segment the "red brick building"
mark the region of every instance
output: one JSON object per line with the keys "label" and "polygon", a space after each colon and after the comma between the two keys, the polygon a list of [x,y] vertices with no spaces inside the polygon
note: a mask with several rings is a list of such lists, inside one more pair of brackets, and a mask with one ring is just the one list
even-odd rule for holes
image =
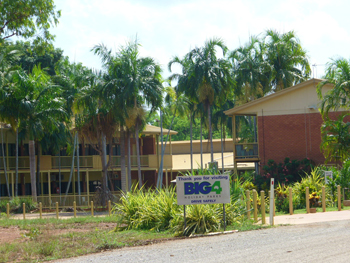
{"label": "red brick building", "polygon": [[[299,84],[226,111],[225,114],[232,117],[233,127],[238,127],[233,131],[234,145],[234,163],[245,162],[256,162],[256,170],[260,170],[271,159],[278,163],[283,161],[286,157],[300,160],[305,158],[309,158],[317,164],[323,164],[325,159],[320,149],[321,137],[320,129],[323,122],[319,111],[320,101],[317,95],[317,85],[322,81],[319,79],[312,79]],[[243,136],[239,129],[240,118],[250,119],[253,124],[253,131],[254,135],[249,137]],[[332,88],[329,84],[322,88],[323,94]],[[330,113],[335,117],[338,113]]]}

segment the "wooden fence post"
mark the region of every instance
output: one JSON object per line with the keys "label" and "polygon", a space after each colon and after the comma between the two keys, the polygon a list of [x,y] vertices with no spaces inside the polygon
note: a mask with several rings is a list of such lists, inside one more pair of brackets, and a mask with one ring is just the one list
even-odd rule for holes
{"label": "wooden fence post", "polygon": [[58,202],[56,202],[56,219],[59,219],[59,209]]}
{"label": "wooden fence post", "polygon": [[310,213],[310,208],[309,193],[309,187],[306,187],[306,191],[305,195],[306,201],[305,199],[306,203],[306,212],[309,213]]}
{"label": "wooden fence post", "polygon": [[7,218],[9,219],[10,213],[9,212],[10,210],[9,203],[7,203],[6,208],[7,206],[6,210],[7,214]]}
{"label": "wooden fence post", "polygon": [[76,218],[76,201],[73,201],[73,206],[74,218]]}
{"label": "wooden fence post", "polygon": [[264,191],[259,192],[261,193],[261,211],[262,223],[263,225],[266,224],[265,208],[265,196]]}
{"label": "wooden fence post", "polygon": [[39,211],[40,219],[42,219],[42,202],[40,202],[39,205]]}
{"label": "wooden fence post", "polygon": [[247,218],[249,221],[250,217],[250,191],[248,190],[246,190],[246,198],[247,214]]}
{"label": "wooden fence post", "polygon": [[325,186],[323,186],[322,189],[322,206],[323,212],[326,212],[326,205],[325,190]]}
{"label": "wooden fence post", "polygon": [[337,186],[338,198],[338,211],[341,211],[341,192],[340,185]]}
{"label": "wooden fence post", "polygon": [[23,210],[23,220],[25,220],[25,203],[22,204]]}
{"label": "wooden fence post", "polygon": [[253,200],[254,216],[254,222],[256,223],[258,221],[257,212],[257,193],[255,189],[253,191]]}
{"label": "wooden fence post", "polygon": [[293,188],[289,187],[289,209],[290,215],[293,215],[293,202],[292,189]]}
{"label": "wooden fence post", "polygon": [[91,216],[94,216],[94,205],[92,200],[91,203]]}

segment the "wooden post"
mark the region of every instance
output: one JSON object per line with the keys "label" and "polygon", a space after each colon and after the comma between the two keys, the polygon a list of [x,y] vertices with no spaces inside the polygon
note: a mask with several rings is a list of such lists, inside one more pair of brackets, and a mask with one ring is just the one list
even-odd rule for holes
{"label": "wooden post", "polygon": [[289,187],[289,209],[290,215],[293,215],[293,202],[292,189],[293,188]]}
{"label": "wooden post", "polygon": [[326,212],[326,206],[325,191],[325,186],[323,186],[322,189],[322,206],[323,212]]}
{"label": "wooden post", "polygon": [[94,205],[92,200],[91,203],[91,216],[94,216]]}
{"label": "wooden post", "polygon": [[309,187],[306,187],[306,191],[305,195],[306,201],[306,212],[309,213],[310,213],[310,209],[309,194]]}
{"label": "wooden post", "polygon": [[42,202],[40,202],[39,205],[39,209],[40,219],[42,219]]}
{"label": "wooden post", "polygon": [[109,199],[108,204],[108,208],[109,216],[111,216],[111,202]]}
{"label": "wooden post", "polygon": [[340,185],[337,186],[338,198],[338,211],[341,211],[341,192]]}
{"label": "wooden post", "polygon": [[261,193],[261,211],[262,223],[263,225],[266,224],[265,208],[265,196],[264,191],[259,192]]}
{"label": "wooden post", "polygon": [[56,202],[56,219],[60,218],[59,217],[59,209],[58,202]]}
{"label": "wooden post", "polygon": [[257,212],[257,193],[255,189],[253,191],[253,199],[254,215],[254,222],[256,223],[258,221]]}
{"label": "wooden post", "polygon": [[10,215],[9,211],[10,211],[9,203],[7,203],[6,207],[7,217],[9,220],[9,215]]}
{"label": "wooden post", "polygon": [[51,211],[51,185],[50,170],[48,173],[48,186],[49,200],[48,199],[49,203],[49,208]]}
{"label": "wooden post", "polygon": [[25,203],[22,204],[23,210],[23,220],[25,220]]}
{"label": "wooden post", "polygon": [[74,201],[73,204],[74,219],[75,217],[76,219],[76,201]]}
{"label": "wooden post", "polygon": [[247,214],[247,218],[249,221],[250,217],[250,194],[249,190],[246,190],[246,198]]}

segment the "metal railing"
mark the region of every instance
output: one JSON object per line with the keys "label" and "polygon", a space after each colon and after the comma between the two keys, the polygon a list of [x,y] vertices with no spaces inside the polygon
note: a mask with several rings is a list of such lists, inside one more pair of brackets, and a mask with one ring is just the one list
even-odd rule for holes
{"label": "metal railing", "polygon": [[[51,159],[52,165],[52,169],[59,169],[59,164],[61,164],[61,168],[63,169],[66,168],[66,169],[71,167],[72,163],[72,157],[70,156],[62,156],[60,157],[56,156],[52,156]],[[80,156],[79,159],[79,166],[82,168],[93,168],[93,156]],[[77,166],[77,159],[75,156],[74,161],[75,166]]]}
{"label": "metal railing", "polygon": [[253,158],[257,158],[259,157],[258,144],[259,143],[244,143],[240,144],[236,144],[235,147],[236,159],[244,159]]}

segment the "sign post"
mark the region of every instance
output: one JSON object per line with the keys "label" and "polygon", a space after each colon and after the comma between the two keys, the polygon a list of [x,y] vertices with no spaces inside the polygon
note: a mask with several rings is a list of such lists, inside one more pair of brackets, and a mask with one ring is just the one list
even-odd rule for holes
{"label": "sign post", "polygon": [[203,176],[177,176],[176,181],[177,203],[179,205],[184,205],[184,224],[186,228],[186,220],[185,205],[204,204],[212,204],[223,203],[223,210],[224,230],[226,230],[226,226],[225,203],[230,203],[230,179],[228,175],[205,175]]}
{"label": "sign post", "polygon": [[271,226],[275,225],[274,224],[274,215],[273,217],[274,213],[274,178],[271,178],[270,185],[270,207],[269,211],[270,217],[270,221],[269,221]]}

